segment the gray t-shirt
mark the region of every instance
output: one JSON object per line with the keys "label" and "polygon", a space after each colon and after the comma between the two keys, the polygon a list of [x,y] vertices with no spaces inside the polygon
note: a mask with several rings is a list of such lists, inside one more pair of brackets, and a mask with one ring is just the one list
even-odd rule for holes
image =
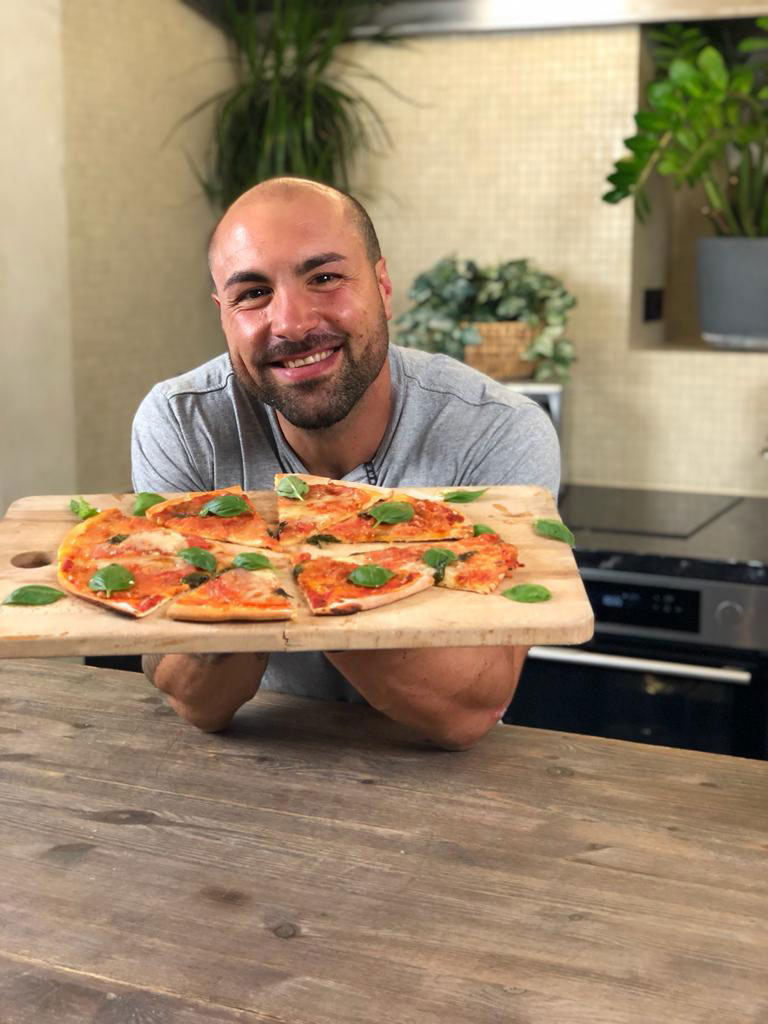
{"label": "gray t-shirt", "polygon": [[[528,484],[544,486],[557,496],[560,470],[558,441],[550,419],[536,403],[450,357],[390,345],[389,354],[393,404],[388,427],[374,458],[350,471],[343,479],[385,486],[465,486],[495,484]],[[308,472],[284,438],[273,409],[254,400],[239,386],[226,352],[190,372],[157,384],[141,403],[134,420],[132,438],[132,466],[134,491],[209,490],[238,484],[247,490],[272,490],[275,472]],[[321,653],[272,654],[262,687],[307,696],[353,700],[361,699]]]}

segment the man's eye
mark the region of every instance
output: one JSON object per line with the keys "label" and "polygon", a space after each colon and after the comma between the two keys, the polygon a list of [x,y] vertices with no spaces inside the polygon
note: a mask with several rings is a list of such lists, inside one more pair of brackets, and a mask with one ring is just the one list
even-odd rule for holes
{"label": "man's eye", "polygon": [[341,275],[330,272],[325,272],[315,276],[312,280],[314,284],[325,284],[340,279]]}
{"label": "man's eye", "polygon": [[238,296],[238,302],[247,301],[261,298],[268,294],[269,290],[263,287],[254,287],[242,293]]}

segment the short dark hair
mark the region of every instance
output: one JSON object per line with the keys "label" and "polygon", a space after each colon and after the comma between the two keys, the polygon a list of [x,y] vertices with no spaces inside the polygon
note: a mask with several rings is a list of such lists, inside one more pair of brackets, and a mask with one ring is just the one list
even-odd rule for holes
{"label": "short dark hair", "polygon": [[[312,182],[316,184],[320,184],[341,196],[351,218],[363,241],[368,259],[374,265],[381,257],[381,247],[372,220],[364,207],[356,198],[340,189],[320,182]],[[236,199],[224,212],[211,232],[207,249],[209,268],[211,261],[211,256],[213,245],[219,226],[229,210],[238,200]],[[283,175],[267,179],[258,184],[268,184],[273,182],[308,181],[312,179],[304,179],[297,176]]]}

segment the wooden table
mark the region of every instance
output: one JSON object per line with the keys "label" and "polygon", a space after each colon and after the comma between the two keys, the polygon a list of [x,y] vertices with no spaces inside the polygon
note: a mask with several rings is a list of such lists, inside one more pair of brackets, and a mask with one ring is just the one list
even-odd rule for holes
{"label": "wooden table", "polygon": [[768,764],[500,725],[470,752],[450,755],[417,742],[403,729],[363,707],[259,695],[227,734],[207,736],[180,722],[139,675],[33,660],[0,662],[0,1020],[5,1024],[516,1024],[764,1024],[768,1019]]}

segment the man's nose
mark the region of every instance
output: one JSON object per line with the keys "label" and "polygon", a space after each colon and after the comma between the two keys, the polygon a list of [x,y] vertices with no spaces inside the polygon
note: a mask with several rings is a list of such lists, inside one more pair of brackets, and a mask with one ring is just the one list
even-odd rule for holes
{"label": "man's nose", "polygon": [[273,336],[293,340],[301,340],[304,336],[318,325],[318,316],[311,296],[299,287],[282,287],[275,289],[270,303],[271,329]]}

